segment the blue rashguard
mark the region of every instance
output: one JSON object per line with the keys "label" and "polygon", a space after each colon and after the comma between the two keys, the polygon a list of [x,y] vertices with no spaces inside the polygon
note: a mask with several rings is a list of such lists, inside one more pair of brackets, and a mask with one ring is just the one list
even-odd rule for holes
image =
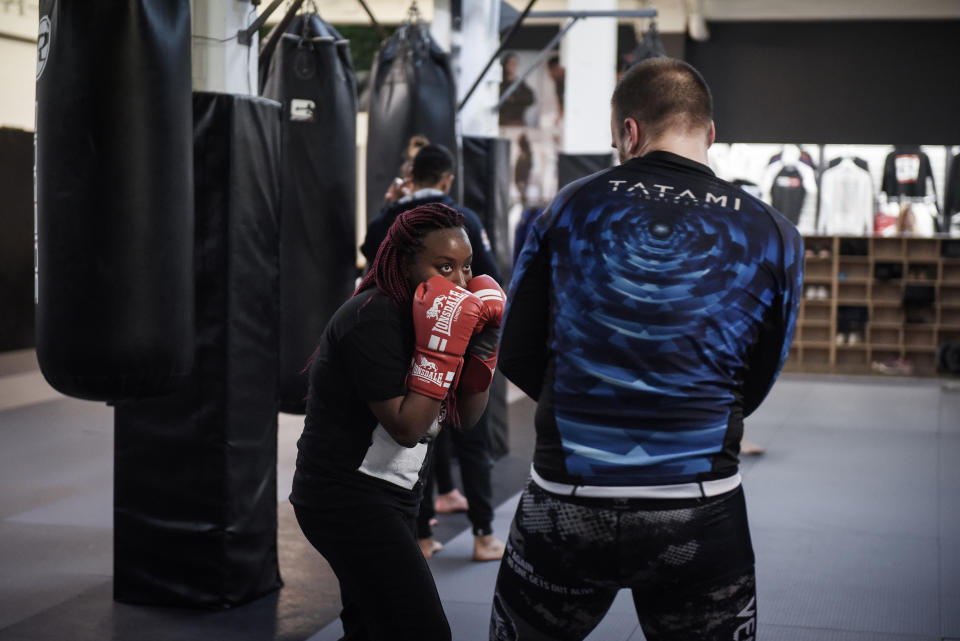
{"label": "blue rashguard", "polygon": [[708,166],[659,150],[565,186],[531,228],[514,270],[500,346],[499,370],[537,402],[534,472],[547,482],[581,486],[657,486],[712,481],[736,476],[743,420],[761,404],[786,360],[794,330],[802,283],[803,245],[795,226],[768,205],[715,176]]}

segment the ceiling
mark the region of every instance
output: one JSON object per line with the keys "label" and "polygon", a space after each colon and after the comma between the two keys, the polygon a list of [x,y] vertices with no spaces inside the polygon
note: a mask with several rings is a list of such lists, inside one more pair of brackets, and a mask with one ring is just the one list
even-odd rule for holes
{"label": "ceiling", "polygon": [[[685,32],[690,21],[701,17],[706,21],[807,20],[873,20],[960,19],[960,0],[606,0],[537,0],[533,8],[533,12],[567,10],[572,4],[581,9],[590,9],[610,3],[623,10],[653,7],[658,11],[658,28],[664,32]],[[315,0],[324,20],[337,24],[367,24],[369,19],[358,0]],[[378,21],[388,25],[404,21],[412,0],[365,0]],[[417,4],[423,19],[429,21],[433,18],[434,0],[418,0]],[[530,0],[503,0],[517,11],[522,11]],[[269,0],[261,0],[259,7],[261,11],[269,4]],[[436,0],[448,5],[450,0]],[[531,24],[545,21],[531,19]]]}

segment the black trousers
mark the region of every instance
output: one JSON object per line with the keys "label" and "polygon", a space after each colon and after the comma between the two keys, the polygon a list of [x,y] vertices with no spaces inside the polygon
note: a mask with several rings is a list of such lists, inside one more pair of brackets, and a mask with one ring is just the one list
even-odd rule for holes
{"label": "black trousers", "polygon": [[639,499],[594,499],[553,495],[528,480],[516,512],[495,587],[489,638],[493,641],[581,641],[601,622],[620,588],[630,589],[644,637],[650,641],[723,641],[752,639],[756,629],[756,603],[754,558],[742,488],[710,498],[665,500]]}
{"label": "black trousers", "polygon": [[469,504],[467,515],[475,535],[491,534],[493,515],[491,477],[493,459],[490,453],[490,411],[489,405],[476,425],[469,429],[445,428],[439,435],[432,452],[424,493],[417,519],[417,538],[427,538],[433,535],[429,522],[435,516],[434,499],[434,487],[443,493],[454,489],[450,471],[450,447],[455,451],[459,461],[464,494]]}
{"label": "black trousers", "polygon": [[339,581],[343,608],[341,614],[344,631],[343,641],[451,641],[451,633],[432,574],[418,546],[412,513],[386,505],[355,505],[321,510],[294,506],[297,520],[307,539],[330,564]]}

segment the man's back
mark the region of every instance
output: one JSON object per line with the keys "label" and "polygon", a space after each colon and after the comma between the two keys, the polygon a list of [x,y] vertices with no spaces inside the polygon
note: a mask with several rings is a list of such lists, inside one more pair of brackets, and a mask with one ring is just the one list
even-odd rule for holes
{"label": "man's back", "polygon": [[707,167],[668,152],[654,152],[568,186],[536,223],[517,265],[511,290],[511,307],[501,349],[500,370],[538,400],[535,472],[548,481],[571,484],[633,486],[676,484],[725,478],[735,474],[743,418],[760,404],[784,362],[790,342],[802,278],[802,242],[794,226],[753,197],[715,177]]}

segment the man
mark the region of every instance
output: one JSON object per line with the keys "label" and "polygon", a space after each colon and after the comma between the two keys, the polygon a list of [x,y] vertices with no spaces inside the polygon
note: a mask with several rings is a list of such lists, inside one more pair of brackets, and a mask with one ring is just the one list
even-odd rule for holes
{"label": "man", "polygon": [[472,270],[475,275],[486,274],[501,282],[501,276],[495,262],[490,242],[479,216],[473,211],[458,205],[449,195],[455,176],[453,172],[453,157],[444,146],[427,144],[415,150],[411,166],[410,193],[385,206],[374,220],[370,222],[365,239],[360,248],[368,264],[372,264],[380,245],[392,223],[401,213],[427,203],[438,202],[456,209],[465,216],[468,235],[474,252]]}
{"label": "man", "polygon": [[[438,501],[435,508],[432,499],[435,477],[431,474],[426,485],[417,524],[421,550],[427,559],[444,546],[433,539],[431,523],[435,510],[444,512],[465,510],[472,525],[474,537],[473,561],[496,561],[502,558],[505,545],[493,535],[492,525],[493,515],[491,477],[493,460],[489,450],[490,412],[486,412],[472,429],[445,431],[438,441],[436,451],[440,452],[449,445],[441,440],[449,438],[458,455],[466,500],[451,484],[449,470],[449,458],[435,456],[433,466],[443,466],[437,477],[449,487],[438,484]],[[502,279],[495,262],[490,242],[479,217],[475,212],[456,204],[448,194],[454,180],[452,155],[444,146],[427,144],[414,153],[411,171],[412,193],[385,207],[377,218],[370,222],[361,251],[371,265],[391,223],[402,213],[428,203],[438,202],[455,209],[464,215],[467,234],[473,249],[472,270],[473,275],[487,274],[501,283]],[[449,502],[454,507],[444,509]]]}
{"label": "man", "polygon": [[698,72],[683,61],[656,57],[633,66],[618,83],[612,98],[612,136],[621,164],[567,185],[534,223],[514,272],[501,339],[499,367],[506,376],[538,402],[535,418],[537,438],[532,470],[515,515],[495,591],[489,638],[497,640],[582,640],[601,620],[620,588],[631,588],[639,620],[648,641],[754,638],[756,621],[754,560],[737,460],[744,419],[759,406],[783,366],[793,333],[802,279],[802,240],[795,227],[766,204],[712,175],[706,153],[715,136],[710,90]]}
{"label": "man", "polygon": [[[501,106],[499,113],[499,125],[504,126],[524,126],[525,110],[535,102],[534,93],[525,82],[521,82]],[[518,60],[516,54],[508,53],[501,59],[502,69],[502,79],[500,88],[501,97],[516,80]]]}

